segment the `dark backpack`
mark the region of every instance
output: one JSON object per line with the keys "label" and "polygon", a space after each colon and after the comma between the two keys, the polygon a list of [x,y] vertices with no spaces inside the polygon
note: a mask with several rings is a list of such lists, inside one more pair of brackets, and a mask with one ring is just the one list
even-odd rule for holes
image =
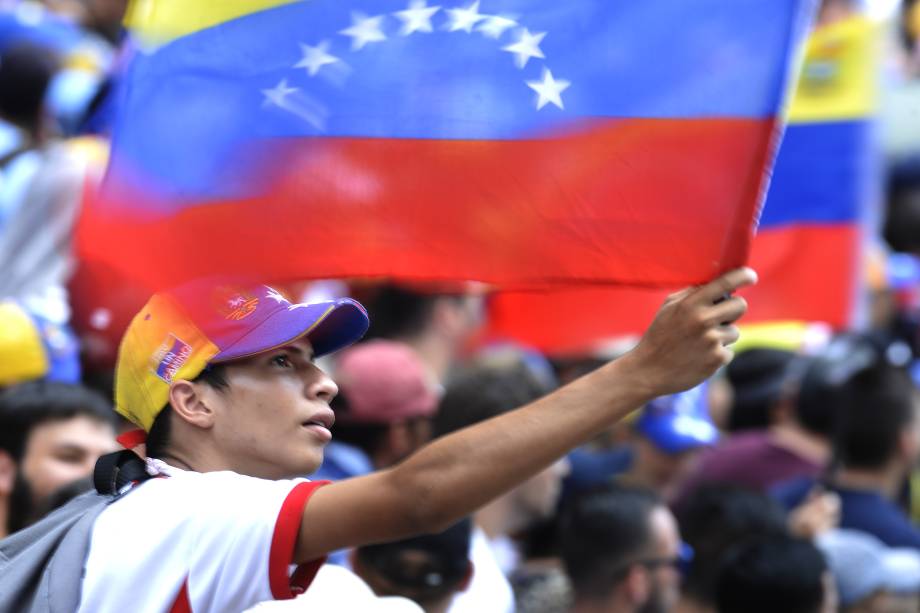
{"label": "dark backpack", "polygon": [[133,486],[150,478],[143,460],[132,451],[124,450],[103,456],[97,462],[94,472],[95,491],[90,491],[76,497],[38,522],[0,541],[0,613],[73,613],[79,606],[84,566],[87,556],[93,526],[98,515],[110,504],[132,490]]}

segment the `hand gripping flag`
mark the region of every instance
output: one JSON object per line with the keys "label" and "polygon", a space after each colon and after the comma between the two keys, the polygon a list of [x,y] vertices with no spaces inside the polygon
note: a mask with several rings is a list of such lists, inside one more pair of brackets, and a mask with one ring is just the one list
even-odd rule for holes
{"label": "hand gripping flag", "polygon": [[782,124],[782,106],[797,42],[805,34],[813,3],[808,0],[648,0],[641,2],[601,0],[353,0],[230,2],[152,0],[136,5],[132,17],[140,47],[126,75],[108,175],[100,198],[85,210],[79,244],[84,258],[102,260],[153,285],[172,284],[198,275],[235,273],[282,279],[361,276],[424,280],[478,280],[504,287],[538,287],[571,282],[658,286],[702,281],[745,261]]}

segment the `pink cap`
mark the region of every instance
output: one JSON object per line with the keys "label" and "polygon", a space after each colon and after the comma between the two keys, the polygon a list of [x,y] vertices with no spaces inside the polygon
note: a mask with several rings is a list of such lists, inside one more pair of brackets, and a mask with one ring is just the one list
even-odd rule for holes
{"label": "pink cap", "polygon": [[348,407],[347,411],[338,417],[342,423],[390,423],[412,418],[431,416],[436,412],[438,400],[425,367],[412,349],[403,343],[385,340],[374,340],[354,346],[341,353],[335,373],[335,379]]}

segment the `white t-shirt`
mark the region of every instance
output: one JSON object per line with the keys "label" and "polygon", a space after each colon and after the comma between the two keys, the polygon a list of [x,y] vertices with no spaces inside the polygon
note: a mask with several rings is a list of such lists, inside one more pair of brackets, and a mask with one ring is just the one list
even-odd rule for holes
{"label": "white t-shirt", "polygon": [[323,560],[297,567],[292,576],[291,565],[304,507],[314,491],[324,483],[300,479],[275,481],[250,477],[227,471],[203,473],[181,470],[156,460],[147,460],[152,471],[166,478],[150,479],[102,511],[94,526],[84,573],[79,613],[106,613],[111,612],[156,613],[171,612],[218,613],[241,611],[266,600],[291,598],[307,588]]}
{"label": "white t-shirt", "polygon": [[267,602],[250,609],[251,613],[323,613],[327,612],[392,613],[424,613],[423,609],[411,600],[396,596],[378,597],[362,579],[343,567],[325,563],[320,569],[308,591],[293,600]]}
{"label": "white t-shirt", "polygon": [[513,588],[499,566],[486,534],[481,528],[475,526],[471,537],[470,558],[473,565],[473,573],[471,581],[466,590],[455,595],[448,610],[449,613],[480,613],[484,612],[511,613],[515,610]]}

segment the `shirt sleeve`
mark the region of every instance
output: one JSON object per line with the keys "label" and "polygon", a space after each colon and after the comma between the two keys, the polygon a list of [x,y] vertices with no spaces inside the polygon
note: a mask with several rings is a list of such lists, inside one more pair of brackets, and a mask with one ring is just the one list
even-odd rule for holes
{"label": "shirt sleeve", "polygon": [[190,551],[186,589],[192,611],[215,611],[242,610],[262,601],[293,598],[308,587],[323,559],[293,569],[293,557],[304,508],[315,490],[328,482],[312,482],[304,480],[272,481],[253,478],[230,473],[209,473],[201,476],[201,482],[190,496],[197,505],[190,520],[196,529],[189,531],[196,541]]}

